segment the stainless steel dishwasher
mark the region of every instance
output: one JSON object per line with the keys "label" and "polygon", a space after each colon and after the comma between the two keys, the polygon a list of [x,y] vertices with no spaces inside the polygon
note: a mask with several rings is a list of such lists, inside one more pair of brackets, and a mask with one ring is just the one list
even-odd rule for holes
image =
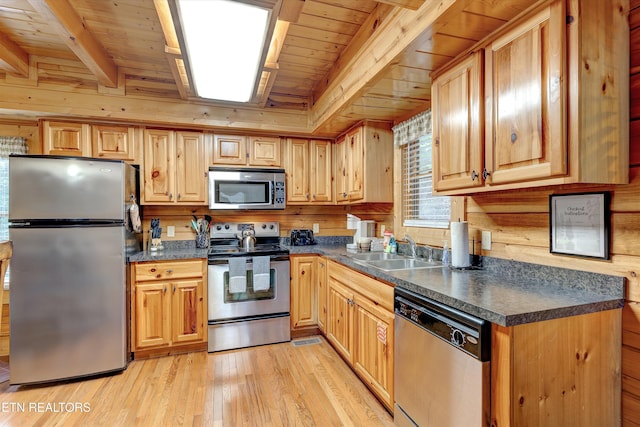
{"label": "stainless steel dishwasher", "polygon": [[447,427],[459,427],[490,426],[490,323],[414,293],[396,288],[394,304],[395,316],[395,342],[394,383],[395,405],[394,421],[396,426]]}

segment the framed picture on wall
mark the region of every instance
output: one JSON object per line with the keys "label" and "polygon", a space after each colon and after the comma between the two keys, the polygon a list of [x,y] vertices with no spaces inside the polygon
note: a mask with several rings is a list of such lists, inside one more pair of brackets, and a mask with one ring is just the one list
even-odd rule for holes
{"label": "framed picture on wall", "polygon": [[552,253],[604,259],[609,259],[610,207],[610,195],[607,191],[599,193],[590,193],[550,195],[550,252]]}

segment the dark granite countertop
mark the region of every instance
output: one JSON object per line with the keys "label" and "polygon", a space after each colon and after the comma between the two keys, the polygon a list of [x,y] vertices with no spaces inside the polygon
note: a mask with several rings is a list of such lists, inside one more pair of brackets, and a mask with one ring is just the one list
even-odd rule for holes
{"label": "dark granite countertop", "polygon": [[[447,267],[386,272],[356,261],[347,253],[344,242],[334,243],[329,240],[313,246],[286,246],[292,255],[301,254],[314,254],[323,255],[361,272],[489,321],[504,326],[510,326],[593,312],[623,308],[625,279],[622,277],[484,257],[480,269],[458,270]],[[191,241],[182,244],[178,242],[167,242],[163,251],[151,252],[143,251],[129,256],[129,262],[196,258],[207,259],[207,249],[196,249]]]}
{"label": "dark granite countertop", "polygon": [[600,311],[623,308],[625,279],[621,277],[483,257],[483,267],[479,269],[458,270],[447,267],[386,272],[356,261],[346,252],[345,245],[333,245],[297,246],[289,247],[291,254],[321,254],[359,271],[402,288],[419,294],[502,326],[511,326]]}

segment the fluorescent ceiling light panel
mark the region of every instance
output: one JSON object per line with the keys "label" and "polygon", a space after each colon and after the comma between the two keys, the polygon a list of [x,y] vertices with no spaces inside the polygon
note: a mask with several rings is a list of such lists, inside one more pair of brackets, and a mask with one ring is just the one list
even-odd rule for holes
{"label": "fluorescent ceiling light panel", "polygon": [[241,102],[248,102],[252,96],[262,54],[269,17],[269,10],[264,8],[228,0],[179,0],[177,3],[180,11],[181,23],[194,85],[198,96],[205,98]]}

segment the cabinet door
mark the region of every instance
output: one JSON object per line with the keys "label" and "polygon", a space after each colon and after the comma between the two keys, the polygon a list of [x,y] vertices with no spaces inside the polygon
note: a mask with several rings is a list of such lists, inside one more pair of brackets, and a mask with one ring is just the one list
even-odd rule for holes
{"label": "cabinet door", "polygon": [[249,165],[253,166],[257,166],[280,167],[282,163],[281,158],[281,141],[279,137],[249,137]]}
{"label": "cabinet door", "polygon": [[333,200],[332,193],[332,157],[331,148],[332,144],[328,141],[315,140],[311,140],[309,148],[310,164],[309,186],[311,195],[311,201],[316,202],[330,202]]}
{"label": "cabinet door", "polygon": [[355,332],[353,356],[354,369],[373,390],[389,409],[394,404],[393,394],[393,358],[394,314],[372,303],[367,299],[360,297],[356,294],[356,299],[354,327]]}
{"label": "cabinet door", "polygon": [[163,130],[149,130],[145,130],[144,160],[144,198],[145,202],[174,202],[175,187],[174,183],[175,175],[175,164],[174,162],[175,154],[174,132]]}
{"label": "cabinet door", "polygon": [[246,165],[247,159],[246,147],[247,143],[245,136],[227,135],[214,135],[214,144],[212,164],[229,165]]}
{"label": "cabinet door", "polygon": [[434,190],[439,191],[480,186],[484,184],[482,176],[484,139],[482,117],[482,52],[475,52],[434,80],[432,87],[433,122],[433,142],[432,147],[433,161],[432,165]]}
{"label": "cabinet door", "polygon": [[360,127],[348,133],[346,138],[347,162],[347,172],[348,200],[352,201],[359,200],[364,198],[364,169],[365,165],[364,154],[364,147],[363,128]]}
{"label": "cabinet door", "polygon": [[197,132],[176,132],[176,201],[180,203],[199,204],[207,204],[207,181],[206,176],[207,170],[207,166],[205,162],[205,151],[204,134]]}
{"label": "cabinet door", "polygon": [[42,121],[43,154],[51,155],[70,156],[80,156],[91,157],[91,142],[90,126],[89,124]]}
{"label": "cabinet door", "polygon": [[92,155],[95,157],[110,159],[117,159],[132,162],[138,162],[136,146],[140,142],[135,139],[136,133],[135,127],[120,126],[92,125]]}
{"label": "cabinet door", "polygon": [[335,145],[334,148],[335,153],[334,157],[336,185],[336,189],[335,193],[337,202],[343,202],[348,201],[347,153],[347,145],[346,138],[344,138]]}
{"label": "cabinet door", "polygon": [[135,310],[134,314],[135,322],[133,326],[135,329],[135,337],[134,350],[149,347],[168,346],[171,340],[170,325],[171,300],[169,289],[170,284],[165,282],[155,283],[135,284]]}
{"label": "cabinet door", "polygon": [[316,276],[317,256],[293,256],[291,259],[291,273],[292,278],[291,285],[291,320],[293,329],[309,326],[313,326],[317,324],[317,283]]}
{"label": "cabinet door", "polygon": [[177,281],[170,284],[172,287],[172,303],[171,307],[172,327],[172,340],[173,344],[179,344],[187,342],[202,341],[204,336],[204,317],[203,282],[200,278],[191,280]]}
{"label": "cabinet door", "polygon": [[486,126],[486,168],[490,174],[486,181],[491,184],[498,184],[539,179],[567,174],[566,101],[565,63],[566,59],[565,44],[566,23],[565,2],[556,1],[515,28],[493,41],[486,50],[486,93],[487,97]]}
{"label": "cabinet door", "polygon": [[305,203],[310,201],[309,192],[309,141],[305,139],[288,138],[287,143],[287,168],[286,172],[287,180],[287,201],[293,203]]}
{"label": "cabinet door", "polygon": [[319,257],[317,264],[317,274],[318,296],[318,321],[317,321],[319,328],[322,332],[325,332],[327,320],[327,299],[328,295],[327,282],[327,263],[325,257]]}
{"label": "cabinet door", "polygon": [[329,275],[328,284],[328,310],[326,330],[327,330],[327,338],[334,346],[337,351],[351,364],[353,360],[353,327],[353,292],[347,287],[339,281],[336,277]]}

